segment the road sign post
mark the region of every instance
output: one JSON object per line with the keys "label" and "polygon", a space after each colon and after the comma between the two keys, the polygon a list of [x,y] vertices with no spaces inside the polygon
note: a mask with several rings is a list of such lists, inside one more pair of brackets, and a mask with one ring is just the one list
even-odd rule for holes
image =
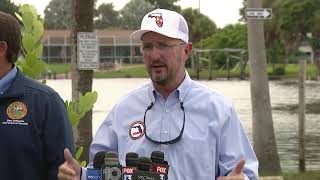
{"label": "road sign post", "polygon": [[271,19],[272,17],[272,9],[270,8],[247,8],[245,11],[245,15],[247,19]]}

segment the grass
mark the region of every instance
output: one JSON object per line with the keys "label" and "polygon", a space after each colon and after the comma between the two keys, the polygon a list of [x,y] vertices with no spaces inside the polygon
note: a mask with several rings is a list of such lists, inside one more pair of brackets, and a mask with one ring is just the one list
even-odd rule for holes
{"label": "grass", "polygon": [[[138,64],[131,65],[127,64],[123,64],[121,69],[112,71],[111,70],[107,71],[94,71],[94,78],[149,78],[148,74],[143,64]],[[278,74],[273,72],[273,67],[269,64],[267,68],[268,73],[270,79],[298,79],[299,69],[299,64],[289,64],[285,66],[285,67],[284,74]],[[56,72],[58,74],[64,74],[72,69],[70,64],[49,64],[49,68],[52,72]],[[308,64],[307,69],[307,79],[316,79],[316,73],[317,71],[315,65],[311,64]],[[213,79],[218,78],[227,78],[227,70],[220,70],[214,69],[212,73]],[[230,71],[230,78],[239,78],[240,74],[240,67]],[[200,79],[209,79],[209,74],[208,69],[203,68],[200,74]],[[191,77],[196,78],[196,72],[193,72],[189,67],[187,69]],[[249,77],[250,71],[249,66],[247,66],[245,72],[247,78]],[[283,65],[276,64],[275,67],[278,68],[284,67]]]}
{"label": "grass", "polygon": [[48,64],[48,69],[51,70],[52,74],[54,72],[57,74],[63,74],[67,72],[71,71],[71,64],[56,63],[54,64]]}
{"label": "grass", "polygon": [[320,180],[320,171],[306,171],[308,172],[300,173],[283,173],[284,180]]}

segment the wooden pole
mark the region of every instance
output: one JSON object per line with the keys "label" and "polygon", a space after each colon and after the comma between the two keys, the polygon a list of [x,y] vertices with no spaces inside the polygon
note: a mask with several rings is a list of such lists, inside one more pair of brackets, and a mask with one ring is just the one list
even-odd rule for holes
{"label": "wooden pole", "polygon": [[210,51],[208,56],[209,66],[209,80],[212,80],[212,68],[213,70],[212,65],[212,61],[211,57],[212,59],[211,53]]}
{"label": "wooden pole", "polygon": [[305,80],[306,72],[305,74],[306,64],[306,60],[300,60],[299,62],[300,66],[299,79],[299,170],[302,172],[306,171],[305,170],[305,151],[304,144],[305,130],[304,132],[305,124]]}

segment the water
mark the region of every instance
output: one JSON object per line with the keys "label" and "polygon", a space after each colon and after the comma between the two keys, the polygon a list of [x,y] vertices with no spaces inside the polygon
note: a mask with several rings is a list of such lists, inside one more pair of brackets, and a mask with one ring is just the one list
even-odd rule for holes
{"label": "water", "polygon": [[[273,118],[278,150],[283,171],[296,171],[298,168],[298,115],[295,111],[288,111],[281,108],[298,104],[298,85],[295,83],[285,83],[281,81],[271,81],[269,84],[272,107],[279,107],[273,110]],[[113,105],[120,97],[133,89],[149,82],[149,79],[132,79],[94,79],[93,84],[93,90],[98,92],[98,99],[93,111],[93,135],[97,129],[111,109]],[[219,91],[232,100],[244,126],[251,140],[252,140],[252,122],[250,85],[250,81],[199,81],[209,87]],[[307,113],[306,116],[305,132],[306,136],[305,142],[306,152],[306,166],[307,170],[320,170],[320,114]],[[61,96],[65,100],[71,100],[71,80],[48,80],[47,84],[55,89]],[[306,103],[320,102],[320,82],[307,82],[306,89]]]}

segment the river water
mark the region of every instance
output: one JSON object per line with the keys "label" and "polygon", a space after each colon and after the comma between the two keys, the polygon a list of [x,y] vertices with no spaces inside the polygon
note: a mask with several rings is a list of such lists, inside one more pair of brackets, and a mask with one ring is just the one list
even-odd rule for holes
{"label": "river water", "polygon": [[[274,126],[278,150],[281,162],[282,171],[296,171],[298,167],[298,115],[296,111],[288,110],[293,105],[298,104],[298,86],[296,82],[274,81],[270,81],[269,83],[273,117]],[[93,90],[98,92],[98,99],[93,110],[93,135],[116,101],[128,92],[140,86],[149,82],[149,79],[142,79],[131,78],[127,79],[93,79]],[[252,139],[252,122],[250,85],[250,81],[240,81],[199,81],[212,89],[219,91],[232,100],[251,141]],[[320,113],[306,112],[306,118],[305,131],[306,137],[305,141],[306,153],[306,166],[307,170],[320,170]],[[71,100],[71,80],[48,80],[47,84],[55,89],[64,100]],[[311,103],[318,102],[318,106],[320,106],[320,82],[307,81],[306,86],[306,103]],[[315,107],[319,112],[320,107]]]}

